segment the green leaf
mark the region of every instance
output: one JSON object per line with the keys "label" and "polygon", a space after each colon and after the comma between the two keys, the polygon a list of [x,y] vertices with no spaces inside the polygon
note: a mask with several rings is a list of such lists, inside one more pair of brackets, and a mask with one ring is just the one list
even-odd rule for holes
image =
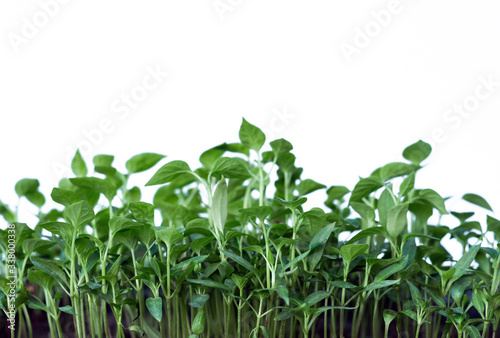
{"label": "green leaf", "polygon": [[93,220],[95,216],[93,210],[87,202],[83,201],[78,202],[73,204],[69,206],[64,209],[63,214],[66,220],[72,224],[75,229],[77,229],[86,224],[87,224]]}
{"label": "green leaf", "polygon": [[97,172],[105,174],[113,174],[117,170],[112,167],[112,163],[114,159],[114,156],[110,155],[103,154],[99,154],[99,155],[94,156],[93,160],[94,166],[94,170]]}
{"label": "green leaf", "polygon": [[419,164],[427,158],[430,154],[432,150],[432,147],[427,143],[420,140],[415,143],[411,145],[404,149],[403,153],[403,157],[408,160],[417,165]]}
{"label": "green leaf", "polygon": [[418,307],[422,308],[425,303],[425,302],[423,299],[420,291],[414,284],[407,280],[408,281],[406,281],[409,287],[410,291],[411,297],[413,301]]}
{"label": "green leaf", "polygon": [[220,234],[224,234],[224,227],[226,222],[227,216],[227,208],[228,204],[227,197],[227,185],[226,181],[223,176],[221,180],[217,185],[213,196],[212,203],[211,212],[212,210],[212,216],[215,227],[219,230]]}
{"label": "green leaf", "polygon": [[60,309],[61,311],[69,314],[75,316],[73,315],[77,315],[76,314],[72,306],[66,305],[68,306],[59,307],[59,311]]}
{"label": "green leaf", "polygon": [[338,281],[329,281],[328,283],[333,286],[337,288],[345,288],[347,289],[356,288],[357,286],[351,283],[340,280],[336,280]]}
{"label": "green leaf", "polygon": [[202,164],[206,167],[208,168],[212,168],[215,161],[223,155],[226,151],[225,146],[227,144],[222,144],[220,145],[209,149],[202,153],[199,159]]}
{"label": "green leaf", "polygon": [[461,279],[458,279],[460,280],[454,282],[450,291],[452,298],[457,304],[462,305],[461,303],[462,297],[463,296],[466,289],[468,287],[472,284],[470,278],[465,278],[465,277]]}
{"label": "green leaf", "polygon": [[403,203],[394,206],[389,212],[387,218],[387,231],[394,240],[401,234],[402,234],[407,227],[407,216],[409,205],[409,203]]}
{"label": "green leaf", "polygon": [[289,228],[286,224],[278,223],[274,223],[276,224],[271,225],[270,229],[269,229],[271,233],[275,234],[279,237],[281,238],[286,233]]}
{"label": "green leaf", "polygon": [[163,311],[162,306],[162,298],[158,297],[156,298],[147,298],[146,301],[146,306],[148,309],[150,313],[157,321],[161,323],[162,315]]}
{"label": "green leaf", "polygon": [[214,240],[214,237],[212,236],[210,237],[204,237],[198,238],[194,240],[190,243],[190,246],[191,250],[197,254],[200,254],[202,249],[205,247]]}
{"label": "green leaf", "polygon": [[25,197],[32,203],[40,208],[44,205],[45,201],[45,197],[38,191],[34,191],[36,192],[31,192],[26,194]]}
{"label": "green leaf", "polygon": [[110,202],[116,194],[116,187],[111,181],[107,179],[103,179],[95,177],[80,177],[76,178],[71,178],[70,181],[73,185],[100,193],[102,193]]}
{"label": "green leaf", "polygon": [[413,171],[409,176],[404,179],[399,188],[399,196],[402,197],[406,196],[410,191],[414,189],[415,179],[415,174]]}
{"label": "green leaf", "polygon": [[205,311],[204,307],[200,307],[198,311],[198,312],[193,320],[191,328],[193,333],[194,334],[199,335],[203,333],[205,327],[206,317]]}
{"label": "green leaf", "polygon": [[232,280],[228,278],[235,270],[232,265],[225,261],[221,262],[217,264],[217,269],[221,278],[221,280],[224,280],[224,284],[226,284],[229,290],[233,290],[236,286],[236,285]]}
{"label": "green leaf", "polygon": [[46,311],[44,312],[48,312],[48,309],[46,305],[39,301],[32,299],[28,299],[27,304],[28,307],[32,309]]}
{"label": "green leaf", "polygon": [[345,245],[340,248],[340,254],[344,261],[347,267],[348,266],[349,266],[352,261],[357,257],[361,255],[369,248],[369,244],[348,244],[350,245]]}
{"label": "green leaf", "polygon": [[125,165],[127,170],[129,174],[142,172],[151,168],[158,163],[162,159],[166,157],[160,154],[152,153],[142,153],[132,157],[127,161]]}
{"label": "green leaf", "polygon": [[317,268],[316,267],[321,260],[324,256],[324,251],[326,244],[327,243],[320,243],[311,249],[311,252],[308,257],[308,264],[309,262],[308,268],[311,270],[309,271],[313,271]]}
{"label": "green leaf", "polygon": [[250,173],[247,167],[247,163],[243,159],[239,158],[219,157],[213,165],[212,174],[215,175],[221,175],[228,178],[235,178],[244,179],[250,177]]}
{"label": "green leaf", "polygon": [[71,165],[72,170],[74,174],[78,177],[82,177],[86,176],[87,172],[87,168],[85,163],[80,153],[79,149],[78,148],[72,160]]}
{"label": "green leaf", "polygon": [[431,189],[426,189],[419,191],[419,192],[417,200],[421,200],[425,201],[431,205],[436,209],[443,215],[448,213],[445,206],[444,201],[444,200],[438,193]]}
{"label": "green leaf", "polygon": [[226,152],[240,153],[249,156],[249,148],[239,143],[235,143],[227,144],[229,143],[224,143],[219,145],[207,150],[207,151],[203,152],[199,159],[203,166],[209,169],[213,167],[215,161],[222,156]]}
{"label": "green leaf", "polygon": [[277,161],[278,166],[280,171],[286,172],[290,174],[291,174],[297,169],[295,166],[295,162],[296,158],[294,154],[287,152],[289,153],[282,153],[279,157]]}
{"label": "green leaf", "polygon": [[493,232],[495,235],[497,242],[500,238],[500,220],[497,219],[488,215],[487,218],[487,230]]}
{"label": "green leaf", "polygon": [[381,194],[379,198],[377,207],[379,215],[380,224],[384,227],[388,226],[387,225],[387,218],[390,211],[396,204],[396,202],[394,198],[393,200],[392,193],[392,185],[387,187],[386,187]]}
{"label": "green leaf", "polygon": [[187,173],[192,173],[191,169],[187,163],[183,161],[176,160],[168,163],[162,166],[145,185],[148,186],[168,183],[171,182],[180,176]]}
{"label": "green leaf", "polygon": [[[333,202],[334,200],[338,200],[342,199],[345,195],[349,193],[350,191],[347,187],[343,186],[333,186],[327,189],[328,201]],[[325,204],[327,203],[326,201]]]}
{"label": "green leaf", "polygon": [[24,254],[29,256],[32,252],[42,250],[48,249],[57,243],[49,241],[38,239],[40,238],[30,238],[23,241],[22,246]]}
{"label": "green leaf", "polygon": [[107,274],[114,278],[115,282],[117,282],[117,278],[120,267],[122,260],[122,255],[120,255],[114,262],[111,267],[107,270]]}
{"label": "green leaf", "polygon": [[145,332],[140,326],[136,325],[132,325],[128,327],[127,330],[132,331],[137,333],[141,336],[144,336]]}
{"label": "green leaf", "polygon": [[179,241],[183,239],[183,235],[174,227],[168,227],[170,228],[159,230],[157,233],[158,238],[164,242],[167,246],[168,248],[172,247],[172,245]]}
{"label": "green leaf", "polygon": [[93,290],[97,290],[101,288],[104,285],[92,282],[88,282],[88,283],[78,285],[78,289],[83,293],[89,292]]}
{"label": "green leaf", "polygon": [[385,280],[394,274],[402,270],[406,267],[408,261],[408,257],[404,256],[400,261],[387,267],[382,270],[375,276],[374,281],[375,282],[383,281]]}
{"label": "green leaf", "polygon": [[135,222],[128,218],[121,216],[115,216],[109,220],[108,224],[111,231],[113,235],[120,231],[134,228],[142,226],[136,222]]}
{"label": "green leaf", "polygon": [[439,238],[427,235],[414,233],[408,233],[403,236],[402,241],[403,244],[408,240],[412,238],[417,238],[415,237],[422,238],[426,238],[435,240],[440,241],[440,239]]}
{"label": "green leaf", "polygon": [[282,138],[270,142],[270,145],[272,149],[272,151],[275,157],[278,158],[282,153],[286,153],[290,152],[293,148],[292,144],[288,141]]}
{"label": "green leaf", "polygon": [[387,280],[377,281],[369,284],[362,290],[365,292],[374,290],[391,286],[400,282],[400,279],[396,279],[398,280]]}
{"label": "green leaf", "polygon": [[263,256],[265,256],[263,249],[263,248],[257,245],[253,245],[246,247],[242,248],[242,250],[249,251],[253,251],[262,255]]}
{"label": "green leaf", "polygon": [[52,289],[54,278],[48,274],[42,271],[38,270],[34,270],[30,269],[29,271],[28,269],[28,280],[32,283],[41,287],[44,289],[48,290]]}
{"label": "green leaf", "polygon": [[401,313],[416,321],[418,320],[417,316],[415,312],[410,310],[405,310],[398,312]]}
{"label": "green leaf", "polygon": [[290,238],[285,238],[281,237],[273,240],[273,241],[276,245],[277,243],[276,250],[280,251],[283,246],[287,245],[287,246],[291,245],[296,242],[296,241]]}
{"label": "green leaf", "polygon": [[15,190],[16,194],[20,197],[25,196],[28,194],[37,192],[39,185],[40,185],[38,180],[36,179],[32,179],[26,178],[18,181],[15,186]]}
{"label": "green leaf", "polygon": [[207,279],[187,279],[185,280],[189,283],[201,285],[212,288],[218,288],[216,289],[226,290],[228,289],[226,285],[222,283],[213,280]]}
{"label": "green leaf", "polygon": [[275,197],[274,201],[283,206],[291,210],[298,208],[300,206],[306,202],[307,202],[307,198],[305,197],[299,198],[298,200],[292,201],[286,201],[283,199],[279,197]]}
{"label": "green leaf", "polygon": [[202,306],[207,302],[210,297],[209,294],[194,294],[192,299],[189,303],[190,306],[193,307],[197,308]]}
{"label": "green leaf", "polygon": [[271,214],[272,210],[272,208],[267,206],[255,206],[257,207],[253,207],[241,209],[239,211],[241,215],[246,215],[251,217],[255,217],[261,221],[262,222]]}
{"label": "green leaf", "polygon": [[30,299],[27,291],[24,286],[25,285],[21,285],[21,286],[17,293],[15,301],[15,308],[18,309]]}
{"label": "green leaf", "polygon": [[457,262],[454,266],[456,270],[454,274],[454,279],[457,279],[464,275],[467,269],[469,269],[477,254],[481,246],[482,245],[478,244],[469,249]]}
{"label": "green leaf", "polygon": [[371,227],[365,229],[361,231],[350,239],[350,240],[346,242],[346,244],[350,244],[367,237],[375,235],[379,235],[384,237],[390,239],[390,236],[385,228],[381,227]]}
{"label": "green leaf", "polygon": [[128,207],[131,212],[133,216],[137,221],[145,223],[149,225],[154,225],[154,206],[149,203],[143,202],[133,202],[128,204]]}
{"label": "green leaf", "polygon": [[265,338],[270,338],[269,332],[267,328],[266,327],[261,325],[260,328],[261,331],[264,337]]}
{"label": "green leaf", "polygon": [[37,225],[40,227],[54,234],[61,236],[66,237],[65,239],[69,241],[73,238],[74,233],[74,229],[72,225],[64,222],[46,222],[48,223],[44,223]]}
{"label": "green leaf", "polygon": [[356,185],[351,193],[350,202],[361,202],[363,198],[368,196],[371,193],[377,190],[384,185],[378,180],[370,177],[368,178],[364,178],[360,179]]}
{"label": "green leaf", "polygon": [[312,306],[330,296],[330,293],[325,291],[317,291],[307,296],[304,301],[308,306]]}
{"label": "green leaf", "polygon": [[290,319],[292,316],[291,312],[283,311],[279,313],[275,318],[276,321],[281,321]]}
{"label": "green leaf", "polygon": [[141,197],[141,193],[140,189],[136,186],[135,186],[130,189],[126,191],[124,197],[126,201],[131,202],[136,202],[140,201]]}
{"label": "green leaf", "polygon": [[[443,273],[441,277],[442,277],[442,283],[446,285],[449,280],[452,279],[455,274],[455,272],[458,270],[453,267],[447,270]],[[436,268],[435,265],[434,267]]]}
{"label": "green leaf", "polygon": [[31,261],[37,268],[51,276],[62,285],[69,286],[65,272],[56,264],[52,262],[36,257],[38,256],[31,255],[30,258]]}
{"label": "green leaf", "polygon": [[334,231],[335,227],[335,223],[331,223],[319,230],[313,237],[309,245],[309,249],[310,249],[314,248],[322,243],[326,242],[329,238],[332,232]]}
{"label": "green leaf", "polygon": [[239,256],[233,253],[226,250],[220,249],[220,251],[233,260],[253,273],[257,276],[258,276],[258,273],[254,266],[242,257]]}
{"label": "green leaf", "polygon": [[500,294],[498,293],[497,293],[491,297],[488,303],[488,307],[493,311],[497,311],[500,307]]}
{"label": "green leaf", "polygon": [[[0,276],[0,291],[3,293],[0,293],[0,296],[3,296],[8,295],[11,288],[9,284],[11,281],[8,279],[4,277]],[[4,294],[6,295],[3,295]]]}
{"label": "green leaf", "polygon": [[453,212],[452,210],[451,215],[452,215],[458,219],[462,223],[466,222],[466,221],[476,213],[472,212]]}
{"label": "green leaf", "polygon": [[393,320],[397,317],[397,313],[394,311],[389,309],[385,309],[383,312],[383,316],[385,325],[385,327],[388,327]]}
{"label": "green leaf", "polygon": [[438,295],[432,290],[428,288],[426,288],[426,291],[428,295],[432,298],[437,306],[442,307],[446,307],[446,303],[443,298]]}
{"label": "green leaf", "polygon": [[16,216],[8,206],[4,204],[0,201],[0,215],[2,215],[6,221],[6,222],[10,224],[15,222],[16,220]]}
{"label": "green leaf", "polygon": [[284,279],[280,279],[276,284],[274,288],[274,289],[280,297],[281,298],[284,300],[286,305],[288,306],[289,304],[289,291],[285,280]]}
{"label": "green leaf", "polygon": [[[244,288],[248,281],[248,279],[244,277],[240,276],[235,273],[233,273],[230,277],[240,290]],[[278,283],[279,285],[279,282]]]}
{"label": "green leaf", "polygon": [[175,265],[171,268],[171,274],[172,276],[176,276],[180,274],[182,272],[187,271],[190,267],[188,266],[192,263],[191,262],[194,264],[198,264],[203,262],[207,259],[208,255],[203,255],[205,256],[195,256],[187,259]]}
{"label": "green leaf", "polygon": [[390,179],[397,177],[408,175],[414,172],[416,168],[414,165],[411,165],[406,163],[398,162],[393,162],[395,163],[391,163],[387,164],[380,169],[380,176],[382,180],[384,182]]}
{"label": "green leaf", "polygon": [[311,193],[320,189],[322,189],[326,188],[326,186],[315,181],[311,179],[306,179],[301,181],[297,187],[298,192],[301,197]]}
{"label": "green leaf", "polygon": [[476,205],[481,207],[490,211],[493,211],[491,207],[486,200],[482,197],[478,195],[470,193],[469,193],[462,196],[462,199]]}
{"label": "green leaf", "polygon": [[187,236],[193,234],[201,234],[205,236],[212,236],[213,234],[209,227],[209,223],[207,219],[201,218],[195,218],[187,223],[185,228],[184,235]]}
{"label": "green leaf", "polygon": [[362,202],[351,202],[350,204],[353,209],[364,219],[368,220],[369,221],[374,221],[375,219],[375,212],[373,208]]}
{"label": "green leaf", "polygon": [[296,264],[308,256],[311,251],[312,250],[307,250],[307,251],[303,253],[296,257],[291,261],[283,267],[282,272],[283,273],[290,267]]}
{"label": "green leaf", "polygon": [[51,197],[55,202],[63,205],[67,207],[68,206],[82,200],[82,199],[79,195],[72,191],[64,189],[58,188],[53,188],[52,192],[51,193]]}
{"label": "green leaf", "polygon": [[465,328],[470,338],[480,338],[482,337],[480,332],[479,332],[478,328],[472,325],[467,325],[466,328]]}
{"label": "green leaf", "polygon": [[243,118],[242,121],[239,132],[239,137],[242,144],[258,152],[261,149],[265,142],[265,134],[257,127],[249,123]]}

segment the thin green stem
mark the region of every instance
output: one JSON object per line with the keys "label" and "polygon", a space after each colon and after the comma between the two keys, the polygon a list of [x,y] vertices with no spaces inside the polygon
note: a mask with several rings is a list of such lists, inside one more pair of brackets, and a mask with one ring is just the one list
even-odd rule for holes
{"label": "thin green stem", "polygon": [[237,337],[239,338],[243,337],[241,335],[241,303],[242,301],[240,299],[240,303],[238,307],[237,308]]}
{"label": "thin green stem", "polygon": [[302,329],[304,338],[308,338],[308,334],[309,328],[308,330],[309,324],[309,315],[305,314],[304,317],[304,324]]}
{"label": "thin green stem", "polygon": [[229,332],[230,334],[230,321],[231,315],[230,306],[230,302],[228,301],[226,301],[226,305],[225,316],[226,319],[224,331],[225,332],[225,336],[226,338],[230,337]]}
{"label": "thin green stem", "polygon": [[76,331],[78,338],[83,338],[82,334],[81,321],[80,316],[81,316],[76,287],[77,287],[76,270],[76,250],[75,246],[76,238],[76,234],[75,232],[72,239],[71,248],[71,252],[70,275],[70,297],[72,306],[75,313],[73,317]]}
{"label": "thin green stem", "polygon": [[27,308],[25,304],[24,303],[21,307],[21,309],[24,315],[25,319],[25,323],[28,331],[28,335],[30,338],[33,337],[33,332],[30,317]]}
{"label": "thin green stem", "polygon": [[417,326],[415,337],[417,338],[419,337],[420,329],[422,324],[420,323],[418,323]]}
{"label": "thin green stem", "polygon": [[259,311],[257,317],[257,321],[254,333],[254,338],[256,338],[258,337],[258,333],[260,328],[260,323],[262,312],[262,306],[263,302],[261,298],[260,300],[259,307]]}
{"label": "thin green stem", "polygon": [[264,174],[263,168],[261,160],[260,155],[261,154],[257,153],[258,160],[259,174],[259,206],[263,206],[264,204],[265,193]]}
{"label": "thin green stem", "polygon": [[171,279],[170,272],[170,246],[167,246],[167,259],[166,263],[167,271],[167,295],[166,299],[167,305],[167,314],[169,337],[174,337],[173,332],[174,332],[173,327],[174,324],[172,320],[171,301],[171,284],[170,277]]}
{"label": "thin green stem", "polygon": [[[330,337],[335,338],[337,337],[337,322],[335,318],[335,309],[332,308],[330,317],[331,327]],[[331,303],[332,307],[335,306],[335,301],[333,297],[332,298]]]}
{"label": "thin green stem", "polygon": [[482,337],[483,338],[487,337],[487,334],[489,330],[489,323],[487,322],[485,322],[483,326]]}

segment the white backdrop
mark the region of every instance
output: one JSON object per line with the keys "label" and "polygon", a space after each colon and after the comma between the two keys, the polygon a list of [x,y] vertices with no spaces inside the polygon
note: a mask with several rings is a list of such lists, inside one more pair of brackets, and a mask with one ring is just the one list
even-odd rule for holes
{"label": "white backdrop", "polygon": [[[329,186],[341,184],[352,188],[360,175],[366,177],[374,169],[388,162],[402,160],[401,151],[420,138],[432,143],[434,151],[417,177],[417,187],[434,189],[444,196],[453,196],[447,206],[456,210],[475,209],[458,200],[465,193],[472,192],[484,196],[497,212],[500,204],[498,111],[500,107],[500,21],[498,17],[500,3],[496,0],[476,2],[461,0],[431,1],[368,1],[218,0],[190,1],[0,0],[0,146],[0,200],[14,207],[19,203],[13,187],[20,178],[40,178],[42,192],[48,195],[60,176],[68,175],[67,166],[78,146],[88,162],[97,153],[113,154],[119,169],[131,155],[146,151],[166,154],[168,160],[183,159],[196,168],[201,152],[224,141],[236,142],[242,117],[265,130],[269,138],[287,138],[294,146],[298,165],[304,167],[304,178],[312,178]],[[28,204],[21,201],[21,210],[32,210]],[[145,174],[143,183],[153,174]]]}

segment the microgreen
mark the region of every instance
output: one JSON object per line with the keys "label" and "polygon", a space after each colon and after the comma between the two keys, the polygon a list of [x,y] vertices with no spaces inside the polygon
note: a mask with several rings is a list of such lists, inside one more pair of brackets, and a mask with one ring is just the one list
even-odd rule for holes
{"label": "microgreen", "polygon": [[[31,337],[41,334],[40,313],[47,322],[48,336],[63,338],[73,332],[76,337],[327,337],[387,337],[396,335],[418,337],[490,337],[497,333],[500,316],[500,246],[500,221],[489,214],[484,225],[473,219],[474,212],[451,211],[449,218],[459,222],[456,227],[443,223],[447,214],[446,199],[430,188],[416,188],[417,177],[431,151],[429,144],[420,140],[403,150],[401,162],[385,164],[360,180],[350,189],[342,185],[329,186],[303,176],[303,169],[297,166],[292,144],[284,139],[268,140],[260,129],[243,119],[236,141],[215,146],[201,153],[199,165],[186,163],[182,159],[166,160],[164,155],[153,153],[138,154],[125,161],[125,172],[118,171],[111,155],[97,155],[87,164],[78,150],[70,164],[75,177],[62,179],[49,196],[58,205],[49,211],[38,180],[29,178],[18,181],[14,188],[19,199],[26,199],[38,209],[38,222],[29,226],[17,221],[18,210],[0,202],[0,215],[11,225],[0,233],[0,307],[6,316],[13,307],[16,320],[16,331],[1,330],[3,336]],[[455,262],[441,241],[448,235],[462,245],[462,256]],[[494,210],[483,197],[467,192],[463,200],[490,213]],[[309,194],[324,195],[324,205],[306,208]],[[148,180],[145,187],[129,186],[131,175],[141,175]],[[143,201],[144,189],[156,190],[152,202]],[[8,285],[14,272],[17,276],[14,290]]]}

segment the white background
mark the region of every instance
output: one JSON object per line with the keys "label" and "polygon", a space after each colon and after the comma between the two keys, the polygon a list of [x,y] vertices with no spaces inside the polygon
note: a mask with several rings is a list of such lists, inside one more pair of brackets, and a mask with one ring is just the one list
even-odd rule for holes
{"label": "white background", "polygon": [[[420,139],[431,141],[434,133],[441,134],[432,142],[434,150],[417,177],[417,187],[435,189],[443,196],[451,196],[447,207],[461,211],[476,209],[458,200],[465,193],[472,192],[484,196],[496,211],[500,206],[498,111],[500,107],[499,1],[337,1],[270,1],[254,0],[156,1],[0,0],[0,200],[14,207],[19,203],[13,187],[19,179],[29,177],[41,179],[41,190],[48,198],[52,187],[56,186],[62,167],[67,166],[77,147],[81,147],[87,162],[96,154],[113,154],[119,170],[130,156],[142,152],[157,152],[167,155],[167,160],[182,159],[196,169],[201,152],[222,142],[236,142],[242,117],[265,130],[269,138],[285,138],[293,143],[298,165],[304,167],[303,178],[312,178],[327,185],[345,185],[352,188],[360,176],[365,177],[384,163],[402,160],[401,153],[406,146]],[[123,96],[136,92],[148,73],[148,68],[169,72],[156,89],[146,91],[145,99],[126,116],[115,109]],[[487,96],[484,87],[480,99],[474,98],[478,86],[487,78],[496,83]],[[462,116],[452,109],[467,102],[478,105]],[[21,201],[20,209],[33,211],[27,202]],[[154,170],[142,177],[141,185],[153,174]],[[107,122],[106,132],[95,131]],[[28,215],[20,221],[33,222]],[[318,203],[325,197],[320,193]]]}

